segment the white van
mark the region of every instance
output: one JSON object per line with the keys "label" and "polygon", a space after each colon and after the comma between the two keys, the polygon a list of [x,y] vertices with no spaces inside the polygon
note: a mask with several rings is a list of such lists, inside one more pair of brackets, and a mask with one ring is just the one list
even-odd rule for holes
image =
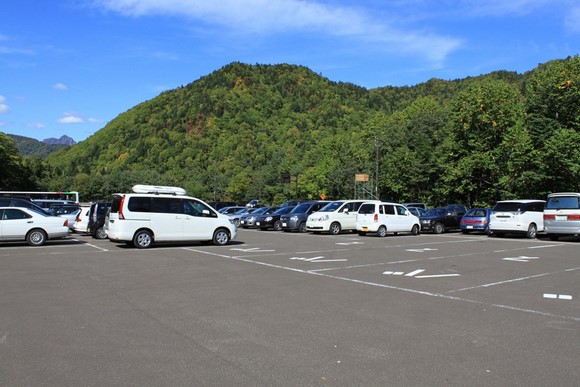
{"label": "white van", "polygon": [[334,201],[327,204],[319,210],[308,217],[306,224],[307,231],[317,233],[324,232],[328,232],[333,235],[337,235],[342,231],[351,231],[356,229],[356,216],[360,207],[366,200],[340,200],[338,201]]}
{"label": "white van", "polygon": [[154,242],[211,241],[217,245],[225,245],[237,237],[237,229],[228,216],[219,213],[206,203],[196,198],[185,196],[185,191],[177,187],[149,186],[138,185],[132,188],[140,193],[115,194],[106,226],[106,231],[110,240],[114,242],[124,242],[140,248],[149,248]]}
{"label": "white van", "polygon": [[548,195],[543,214],[545,230],[551,240],[557,240],[560,236],[564,236],[568,235],[576,237],[580,235],[580,193],[566,192],[568,193],[553,193]]}
{"label": "white van", "polygon": [[506,200],[504,201],[498,201],[493,208],[490,217],[489,230],[491,234],[500,237],[507,233],[520,233],[525,234],[528,238],[533,239],[537,237],[538,232],[544,232],[544,226],[543,213],[545,201],[541,200]]}
{"label": "white van", "polygon": [[357,215],[356,228],[360,236],[365,236],[368,232],[375,233],[382,238],[389,233],[397,234],[401,232],[407,232],[418,236],[420,232],[420,219],[414,215],[403,205],[397,203],[383,202],[365,202],[360,207]]}

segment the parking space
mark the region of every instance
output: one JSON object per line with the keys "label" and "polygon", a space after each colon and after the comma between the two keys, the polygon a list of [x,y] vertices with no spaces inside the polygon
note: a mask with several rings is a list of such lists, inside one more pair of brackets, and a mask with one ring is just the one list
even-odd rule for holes
{"label": "parking space", "polygon": [[[227,384],[235,380],[237,385],[370,385],[415,385],[574,385],[580,377],[576,364],[580,326],[580,260],[577,241],[552,242],[546,239],[500,238],[455,233],[390,236],[383,238],[346,233],[334,236],[240,229],[238,240],[224,247],[203,243],[162,245],[143,250],[79,235],[34,248],[21,244],[0,245],[0,373],[0,385],[38,384],[50,380],[49,385],[139,384]],[[104,374],[97,369],[112,369],[112,374]],[[78,370],[73,375],[65,370],[72,367]]]}

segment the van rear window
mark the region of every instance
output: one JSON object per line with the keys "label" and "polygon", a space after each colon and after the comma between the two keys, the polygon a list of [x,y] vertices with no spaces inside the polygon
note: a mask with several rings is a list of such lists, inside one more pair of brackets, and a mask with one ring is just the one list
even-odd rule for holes
{"label": "van rear window", "polygon": [[580,209],[580,202],[578,196],[560,196],[554,197],[549,198],[546,204],[546,209]]}
{"label": "van rear window", "polygon": [[151,201],[149,197],[130,197],[129,200],[128,207],[129,211],[134,212],[151,212]]}

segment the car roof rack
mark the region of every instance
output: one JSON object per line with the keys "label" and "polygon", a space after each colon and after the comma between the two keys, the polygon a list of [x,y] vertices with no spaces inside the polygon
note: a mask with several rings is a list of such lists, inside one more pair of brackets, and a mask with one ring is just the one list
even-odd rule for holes
{"label": "car roof rack", "polygon": [[167,186],[145,185],[138,184],[133,186],[132,189],[134,193],[151,194],[160,194],[181,195],[186,195],[186,190],[182,188],[178,187]]}

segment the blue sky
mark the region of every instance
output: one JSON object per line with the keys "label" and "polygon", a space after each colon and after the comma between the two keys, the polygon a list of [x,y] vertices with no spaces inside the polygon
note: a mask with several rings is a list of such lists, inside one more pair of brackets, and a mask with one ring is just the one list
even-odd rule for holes
{"label": "blue sky", "polygon": [[229,0],[6,0],[0,7],[0,131],[40,139],[67,135],[78,141],[86,139],[124,111],[167,90],[188,84],[234,61],[255,64],[287,63],[305,66],[333,81],[349,82],[368,88],[413,85],[435,78],[456,79],[502,70],[525,72],[547,61],[577,55],[580,50],[580,0]]}

